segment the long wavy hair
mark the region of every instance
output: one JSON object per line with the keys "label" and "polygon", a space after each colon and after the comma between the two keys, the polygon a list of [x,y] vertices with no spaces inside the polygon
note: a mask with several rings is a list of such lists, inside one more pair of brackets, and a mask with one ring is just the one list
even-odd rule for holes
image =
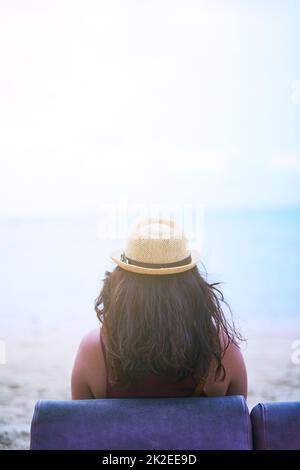
{"label": "long wavy hair", "polygon": [[222,303],[230,309],[218,287],[220,283],[209,284],[196,266],[188,271],[176,274],[156,276],[132,273],[117,267],[111,272],[106,271],[101,292],[95,301],[95,310],[98,318],[105,328],[106,366],[110,383],[116,386],[126,387],[138,382],[151,372],[167,377],[172,381],[179,381],[192,374],[200,380],[205,379],[211,367],[212,361],[215,361],[215,377],[223,380],[226,374],[222,361],[224,353],[231,342],[237,343],[242,338],[235,328],[233,322],[227,320],[222,309]]}

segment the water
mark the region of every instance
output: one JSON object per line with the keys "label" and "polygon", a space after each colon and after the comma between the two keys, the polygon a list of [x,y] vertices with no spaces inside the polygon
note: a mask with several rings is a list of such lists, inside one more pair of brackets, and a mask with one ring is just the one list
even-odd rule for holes
{"label": "water", "polygon": [[231,305],[236,316],[246,328],[250,327],[262,331],[266,327],[269,331],[285,329],[290,330],[300,326],[300,304],[299,300],[300,284],[300,209],[290,209],[288,210],[242,211],[231,211],[211,213],[207,215],[205,253],[204,259],[213,278],[219,279],[224,282],[224,291]]}
{"label": "water", "polygon": [[[115,240],[101,241],[97,236],[97,217],[88,216],[61,217],[6,219],[0,219],[0,291],[1,295],[0,314],[0,332],[12,327],[17,334],[29,330],[33,331],[48,328],[59,331],[69,327],[83,331],[97,325],[92,303],[98,294],[105,269],[110,269],[114,266],[109,257],[110,252],[120,246]],[[300,268],[300,209],[257,211],[228,210],[207,212],[205,216],[203,258],[210,280],[222,281],[225,295],[231,306],[236,320],[245,333],[248,329],[269,330],[292,329],[300,326],[299,278]]]}

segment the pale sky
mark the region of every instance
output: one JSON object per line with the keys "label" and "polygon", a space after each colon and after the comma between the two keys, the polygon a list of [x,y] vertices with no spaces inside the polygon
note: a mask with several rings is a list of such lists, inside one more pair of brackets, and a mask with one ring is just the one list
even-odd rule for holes
{"label": "pale sky", "polygon": [[266,0],[239,1],[163,0],[80,0],[25,0],[0,1],[0,214],[14,215],[97,211],[100,202],[127,198],[140,201],[199,201],[206,206],[264,207],[300,204],[300,59],[299,48],[300,1]]}

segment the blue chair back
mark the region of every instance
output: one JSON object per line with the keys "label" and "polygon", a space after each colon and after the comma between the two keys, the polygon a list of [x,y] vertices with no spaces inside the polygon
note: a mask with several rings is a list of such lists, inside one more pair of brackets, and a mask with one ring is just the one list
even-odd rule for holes
{"label": "blue chair back", "polygon": [[256,405],[251,412],[251,419],[252,423],[255,448],[259,450],[300,450],[300,401],[298,402],[275,402]]}
{"label": "blue chair back", "polygon": [[249,413],[244,398],[239,396],[206,398],[202,397],[166,398],[143,398],[105,399],[70,401],[57,401],[41,400],[36,405],[31,427],[31,449],[97,449],[114,450],[118,449],[145,450],[159,449],[170,450],[225,449],[236,449],[243,450],[252,448],[252,437]]}

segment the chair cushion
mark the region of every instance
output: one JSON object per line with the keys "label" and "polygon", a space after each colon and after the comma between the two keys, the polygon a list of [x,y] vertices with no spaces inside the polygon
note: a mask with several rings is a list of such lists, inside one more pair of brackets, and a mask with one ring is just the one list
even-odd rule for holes
{"label": "chair cushion", "polygon": [[251,418],[253,430],[254,444],[254,448],[261,450],[300,450],[300,402],[272,402],[274,403],[259,404],[254,407],[251,412]]}
{"label": "chair cushion", "polygon": [[250,418],[244,398],[240,396],[210,398],[194,397],[174,398],[102,399],[70,401],[57,401],[41,400],[36,405],[31,427],[31,449],[127,449],[142,450],[161,449],[169,450],[178,449],[252,449],[252,440]]}

